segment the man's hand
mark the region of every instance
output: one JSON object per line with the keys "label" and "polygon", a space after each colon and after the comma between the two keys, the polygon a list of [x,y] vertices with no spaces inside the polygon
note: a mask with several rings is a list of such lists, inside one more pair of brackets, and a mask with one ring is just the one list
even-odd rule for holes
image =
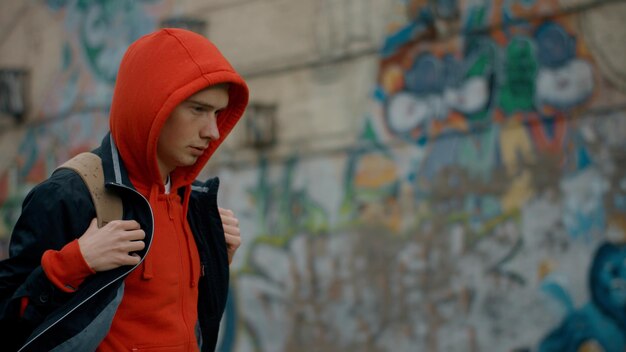
{"label": "man's hand", "polygon": [[241,239],[239,225],[239,220],[235,216],[232,210],[228,209],[218,208],[223,226],[224,230],[227,247],[228,256],[229,264],[232,263],[233,256],[241,244]]}
{"label": "man's hand", "polygon": [[97,228],[97,219],[94,218],[86,231],[78,240],[80,250],[86,263],[96,272],[109,270],[126,265],[137,265],[140,261],[139,255],[129,253],[144,249],[145,245],[144,241],[145,233],[140,227],[139,223],[133,220],[118,220],[112,221],[101,228]]}

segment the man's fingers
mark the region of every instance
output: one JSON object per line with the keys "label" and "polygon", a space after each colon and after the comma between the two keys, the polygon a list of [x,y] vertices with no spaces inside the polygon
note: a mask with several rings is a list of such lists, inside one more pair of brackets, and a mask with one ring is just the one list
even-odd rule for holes
{"label": "man's fingers", "polygon": [[140,225],[137,221],[133,220],[115,220],[110,222],[104,227],[110,227],[123,230],[133,230],[140,229]]}
{"label": "man's fingers", "polygon": [[239,246],[241,243],[241,236],[227,235],[225,237],[226,243],[230,245],[234,245]]}
{"label": "man's fingers", "polygon": [[140,224],[137,221],[133,220],[119,220],[122,222],[121,227],[122,229],[127,230],[136,230],[141,228]]}
{"label": "man's fingers", "polygon": [[228,260],[229,264],[232,263],[232,258],[237,248],[242,244],[239,226],[239,220],[235,216],[233,211],[229,209],[220,208],[218,207],[222,223],[224,229],[225,241],[227,245],[228,253]]}
{"label": "man's fingers", "polygon": [[126,256],[124,265],[136,265],[140,263],[141,259],[141,258],[138,254],[134,253],[133,253]]}
{"label": "man's fingers", "polygon": [[234,212],[230,209],[226,209],[224,208],[218,207],[219,212],[221,216],[233,217],[234,216]]}
{"label": "man's fingers", "polygon": [[129,240],[128,245],[126,248],[127,252],[133,252],[143,250],[145,247],[145,242],[143,241],[130,241]]}
{"label": "man's fingers", "polygon": [[225,233],[225,237],[228,241],[230,239],[234,240],[241,241],[241,237],[239,233]]}
{"label": "man's fingers", "polygon": [[238,226],[239,224],[239,220],[235,217],[223,216],[222,219],[222,224],[225,225]]}
{"label": "man's fingers", "polygon": [[120,237],[123,240],[132,241],[141,240],[145,239],[145,233],[144,231],[139,229],[140,230],[136,230],[124,231]]}
{"label": "man's fingers", "polygon": [[227,235],[233,235],[240,236],[240,230],[238,226],[227,225],[225,224],[223,225],[224,229],[224,233]]}

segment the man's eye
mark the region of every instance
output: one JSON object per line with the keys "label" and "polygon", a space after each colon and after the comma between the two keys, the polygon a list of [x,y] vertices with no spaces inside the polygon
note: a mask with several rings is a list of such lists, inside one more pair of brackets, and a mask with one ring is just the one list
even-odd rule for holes
{"label": "man's eye", "polygon": [[203,107],[199,106],[196,106],[192,107],[192,110],[196,113],[203,113],[206,109]]}

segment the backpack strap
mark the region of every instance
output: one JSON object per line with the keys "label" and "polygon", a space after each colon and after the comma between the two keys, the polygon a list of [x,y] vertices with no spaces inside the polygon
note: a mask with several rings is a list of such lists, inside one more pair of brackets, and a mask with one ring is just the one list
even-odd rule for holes
{"label": "backpack strap", "polygon": [[122,219],[123,211],[123,205],[120,197],[112,192],[107,190],[104,185],[104,177],[102,167],[102,163],[100,157],[90,152],[85,152],[74,156],[56,169],[65,168],[73,170],[80,175],[90,192],[96,211],[98,227],[102,227],[111,221]]}

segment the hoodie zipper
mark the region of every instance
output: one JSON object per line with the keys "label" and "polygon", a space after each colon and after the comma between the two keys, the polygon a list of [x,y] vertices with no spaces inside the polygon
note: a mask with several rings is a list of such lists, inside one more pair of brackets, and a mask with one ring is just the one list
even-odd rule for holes
{"label": "hoodie zipper", "polygon": [[[149,251],[152,244],[151,240],[146,250],[146,253],[139,263],[134,266],[127,271],[116,278],[115,278],[108,283],[104,285],[90,296],[86,298],[82,301],[77,304],[69,311],[64,315],[52,323],[45,329],[36,336],[26,342],[18,351],[19,352],[23,351],[29,345],[66,317],[83,304],[92,298],[100,292],[115,282],[127,275],[138,267],[143,262]],[[137,194],[144,200],[150,211],[153,226],[154,228],[154,215],[151,207],[147,199],[140,193],[134,189],[125,185],[118,183],[109,183],[110,185],[114,185],[131,191]],[[150,237],[154,234],[152,233]]]}
{"label": "hoodie zipper", "polygon": [[[186,214],[184,210],[184,200],[181,199],[180,206],[180,216],[174,216],[172,206],[171,195],[167,195],[167,201],[168,213],[171,221],[174,222],[176,218],[179,222],[180,230],[179,236],[176,236],[179,248],[179,255],[182,260],[181,263],[181,274],[185,273],[185,265],[189,264],[189,282],[187,282],[185,277],[182,275],[179,284],[179,290],[181,293],[181,314],[183,323],[185,327],[186,336],[186,340],[190,342],[196,340],[195,334],[189,334],[190,329],[190,325],[186,307],[187,306],[188,296],[183,294],[184,291],[188,290],[187,285],[191,288],[195,287],[194,267],[193,258],[193,252],[191,248],[191,241],[193,241],[193,235],[189,233],[188,228],[186,225]],[[184,263],[185,258],[187,258],[187,263]],[[201,263],[200,257],[198,260]]]}

